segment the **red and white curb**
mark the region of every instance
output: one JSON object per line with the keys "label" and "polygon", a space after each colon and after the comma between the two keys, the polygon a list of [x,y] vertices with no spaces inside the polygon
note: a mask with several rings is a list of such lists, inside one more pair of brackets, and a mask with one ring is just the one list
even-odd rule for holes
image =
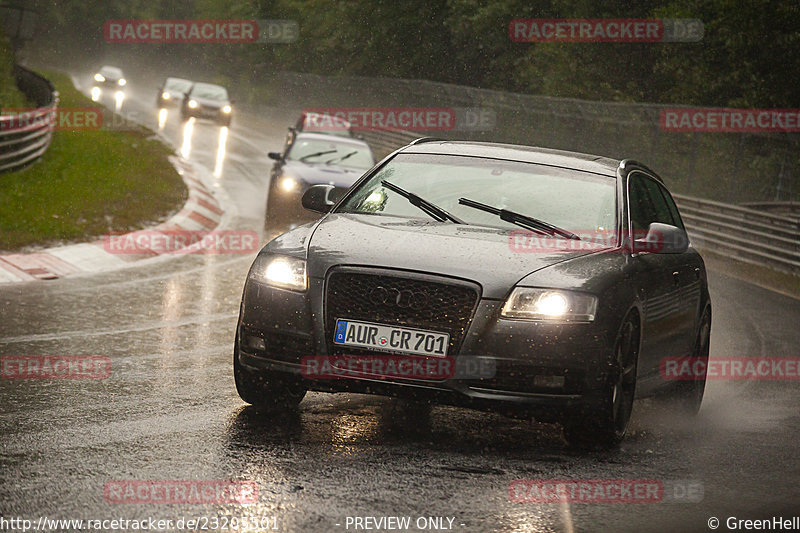
{"label": "red and white curb", "polygon": [[[0,284],[5,283],[55,279],[83,273],[99,272],[118,269],[138,260],[159,255],[160,250],[148,250],[140,254],[120,254],[108,252],[105,240],[98,240],[93,242],[62,246],[31,253],[16,253],[0,255]],[[154,227],[125,234],[135,238],[136,234],[144,232],[151,234],[161,231],[212,231],[221,225],[226,213],[212,188],[208,187],[203,180],[202,169],[179,157],[170,156],[170,161],[182,177],[189,190],[188,200],[180,211],[168,220]]]}

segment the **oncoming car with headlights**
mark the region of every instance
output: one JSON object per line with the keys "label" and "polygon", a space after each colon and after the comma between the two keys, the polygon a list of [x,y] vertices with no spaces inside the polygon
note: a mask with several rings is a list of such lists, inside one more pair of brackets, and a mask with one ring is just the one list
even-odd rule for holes
{"label": "oncoming car with headlights", "polygon": [[117,67],[104,65],[93,75],[91,87],[91,96],[94,101],[100,100],[105,90],[107,95],[111,95],[116,99],[124,98],[125,89],[127,85],[127,81],[121,69]]}
{"label": "oncoming car with headlights", "polygon": [[181,106],[181,117],[185,120],[191,117],[210,119],[215,121],[221,125],[230,126],[232,121],[233,109],[233,102],[229,97],[227,90],[223,87],[218,85],[198,82],[193,84],[184,97]]}
{"label": "oncoming car with headlights", "polygon": [[[302,198],[304,207],[326,213],[319,221],[299,227],[272,240],[259,253],[246,278],[237,328],[233,362],[237,391],[247,403],[286,409],[299,403],[306,391],[351,392],[398,396],[482,409],[521,412],[543,421],[562,423],[567,440],[577,445],[610,446],[619,443],[626,433],[635,398],[670,391],[679,410],[692,415],[700,408],[705,384],[702,380],[676,382],[660,378],[661,358],[707,359],[712,311],[703,260],[689,242],[678,209],[660,177],[640,163],[523,146],[422,139],[394,152],[361,178],[334,206],[329,197],[330,185],[311,186]],[[438,380],[395,377],[386,378],[312,379],[303,372],[303,360],[310,355],[393,355],[381,340],[419,332],[433,340],[405,351],[420,357],[484,358],[493,361],[493,376],[458,376]],[[351,335],[350,329],[377,328],[381,335]]]}
{"label": "oncoming car with headlights", "polygon": [[332,186],[328,198],[338,198],[360,177],[376,163],[370,147],[361,140],[316,133],[297,132],[292,143],[288,143],[282,153],[270,152],[269,157],[275,161],[271,172],[266,215],[266,227],[272,229],[287,226],[293,223],[312,220],[319,217],[301,207],[301,199],[304,193],[311,185],[324,184]]}
{"label": "oncoming car with headlights", "polygon": [[167,77],[157,92],[157,107],[162,108],[180,105],[186,93],[190,91],[192,85],[192,81],[183,78]]}

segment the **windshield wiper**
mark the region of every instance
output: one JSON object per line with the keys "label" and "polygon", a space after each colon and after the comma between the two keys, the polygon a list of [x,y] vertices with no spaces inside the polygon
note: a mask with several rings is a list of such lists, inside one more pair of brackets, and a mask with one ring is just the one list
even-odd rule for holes
{"label": "windshield wiper", "polygon": [[306,155],[299,158],[298,161],[305,161],[305,159],[312,157],[317,157],[323,155],[337,152],[337,150],[336,149],[332,150],[322,151]]}
{"label": "windshield wiper", "polygon": [[574,239],[581,240],[579,236],[569,231],[530,216],[525,215],[512,211],[497,208],[471,200],[464,198],[459,198],[459,204],[491,213],[499,216],[502,220],[543,233],[553,235],[559,235],[568,239]]}
{"label": "windshield wiper", "polygon": [[325,164],[330,164],[335,161],[341,162],[350,157],[359,153],[357,149],[354,151],[350,152],[343,156],[339,158],[333,158],[325,162]]}
{"label": "windshield wiper", "polygon": [[421,209],[439,222],[443,222],[449,220],[457,224],[465,224],[465,223],[445,210],[426,200],[395,185],[383,179],[380,183],[385,187],[399,194],[404,197],[413,205]]}

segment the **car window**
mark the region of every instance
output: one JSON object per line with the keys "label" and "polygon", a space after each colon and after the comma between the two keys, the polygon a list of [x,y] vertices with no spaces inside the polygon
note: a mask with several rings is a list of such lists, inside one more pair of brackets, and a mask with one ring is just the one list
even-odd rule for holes
{"label": "car window", "polygon": [[494,215],[459,204],[459,198],[464,197],[482,203],[532,216],[576,233],[616,230],[616,195],[615,178],[600,175],[521,162],[470,157],[414,154],[399,154],[359,188],[341,207],[339,211],[419,218],[426,216],[403,197],[383,186],[380,180],[385,180],[436,204],[468,223],[501,228],[519,228]]}
{"label": "car window", "polygon": [[673,224],[681,229],[685,230],[682,220],[677,207],[672,197],[665,187],[659,184],[657,184],[659,190],[672,216]]}
{"label": "car window", "polygon": [[646,233],[651,223],[656,222],[675,225],[671,212],[656,182],[640,173],[633,173],[629,179],[629,208],[632,228],[637,235]]}
{"label": "car window", "polygon": [[366,145],[335,142],[321,139],[297,138],[291,146],[287,155],[288,160],[300,161],[311,164],[326,164],[366,170],[374,166],[374,160],[371,152]]}
{"label": "car window", "polygon": [[102,67],[100,71],[101,74],[107,77],[122,77],[122,72],[119,68],[111,67]]}
{"label": "car window", "polygon": [[195,97],[206,98],[217,100],[227,100],[228,98],[227,92],[225,88],[219,86],[203,84],[195,84],[191,91],[191,95]]}

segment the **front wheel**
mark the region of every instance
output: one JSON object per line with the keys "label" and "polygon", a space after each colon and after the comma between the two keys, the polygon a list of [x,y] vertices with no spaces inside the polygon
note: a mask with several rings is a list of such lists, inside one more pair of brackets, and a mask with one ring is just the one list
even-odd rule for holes
{"label": "front wheel", "polygon": [[233,362],[235,383],[237,391],[241,399],[252,405],[273,410],[287,410],[296,407],[307,393],[299,379],[290,375],[267,370],[251,370],[240,363],[238,355],[238,338],[235,345]]}
{"label": "front wheel", "polygon": [[608,448],[619,444],[625,436],[632,411],[635,394],[639,343],[639,322],[636,314],[628,314],[617,335],[614,347],[614,357],[611,368],[603,388],[599,404],[593,408],[589,407],[576,418],[564,424],[564,433],[567,440],[572,446],[595,448]]}

